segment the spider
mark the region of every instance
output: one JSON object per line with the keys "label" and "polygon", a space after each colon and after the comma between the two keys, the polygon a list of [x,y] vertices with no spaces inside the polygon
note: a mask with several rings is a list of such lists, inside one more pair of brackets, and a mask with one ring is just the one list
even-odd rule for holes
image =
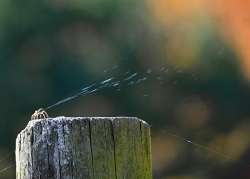
{"label": "spider", "polygon": [[49,117],[46,111],[42,108],[41,108],[37,110],[32,114],[31,119],[31,120],[40,119],[48,118]]}

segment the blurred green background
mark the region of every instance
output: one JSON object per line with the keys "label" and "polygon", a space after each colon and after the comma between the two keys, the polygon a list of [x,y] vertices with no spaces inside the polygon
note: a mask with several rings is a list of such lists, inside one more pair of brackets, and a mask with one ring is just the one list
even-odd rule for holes
{"label": "blurred green background", "polygon": [[[82,1],[78,0],[50,0],[36,1],[0,0],[0,78],[1,85],[0,132],[0,178],[6,179],[15,178],[14,156],[15,140],[16,135],[27,125],[31,115],[36,109],[50,105],[77,92],[83,87],[110,77],[122,76],[127,72],[132,73],[137,72],[141,77],[146,76],[147,80],[137,85],[123,85],[120,90],[113,88],[108,88],[56,107],[48,111],[50,116],[138,116],[152,125],[152,140],[153,170],[155,179],[210,179],[250,178],[249,166],[250,162],[250,117],[249,54],[248,50],[249,24],[249,15],[246,1],[229,0],[225,5],[225,0],[220,0],[221,4],[205,0],[192,0],[188,1],[178,0],[86,0]],[[7,166],[13,166],[7,170],[4,170]],[[186,141],[191,140],[193,144]]]}

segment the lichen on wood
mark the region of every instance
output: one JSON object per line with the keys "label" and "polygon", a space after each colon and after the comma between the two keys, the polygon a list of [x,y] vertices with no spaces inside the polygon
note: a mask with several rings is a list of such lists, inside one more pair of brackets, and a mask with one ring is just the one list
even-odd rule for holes
{"label": "lichen on wood", "polygon": [[16,178],[19,179],[152,179],[150,132],[150,127],[146,122],[134,117],[56,117],[58,118],[40,119],[30,121],[25,129],[18,134],[16,141]]}

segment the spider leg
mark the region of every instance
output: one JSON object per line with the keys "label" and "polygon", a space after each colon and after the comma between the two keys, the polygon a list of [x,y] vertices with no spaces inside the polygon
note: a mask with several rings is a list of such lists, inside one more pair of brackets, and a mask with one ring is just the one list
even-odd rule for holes
{"label": "spider leg", "polygon": [[49,118],[48,114],[45,110],[44,112],[45,118]]}
{"label": "spider leg", "polygon": [[46,117],[46,116],[44,112],[44,110],[41,114],[44,120]]}
{"label": "spider leg", "polygon": [[49,117],[46,111],[43,111],[45,118],[48,118]]}
{"label": "spider leg", "polygon": [[44,119],[44,115],[43,112],[44,111],[40,112],[40,119]]}
{"label": "spider leg", "polygon": [[43,113],[41,113],[43,112],[39,113],[39,119],[43,119]]}
{"label": "spider leg", "polygon": [[32,116],[32,119],[35,120],[36,118],[36,114],[35,112]]}

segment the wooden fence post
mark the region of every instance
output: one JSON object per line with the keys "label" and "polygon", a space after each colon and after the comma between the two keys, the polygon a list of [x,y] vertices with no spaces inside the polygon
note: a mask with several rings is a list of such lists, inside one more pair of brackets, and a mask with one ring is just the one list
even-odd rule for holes
{"label": "wooden fence post", "polygon": [[150,126],[146,122],[134,117],[56,117],[58,118],[40,119],[30,121],[25,129],[18,134],[16,141],[16,178],[19,179],[152,179],[151,158]]}

